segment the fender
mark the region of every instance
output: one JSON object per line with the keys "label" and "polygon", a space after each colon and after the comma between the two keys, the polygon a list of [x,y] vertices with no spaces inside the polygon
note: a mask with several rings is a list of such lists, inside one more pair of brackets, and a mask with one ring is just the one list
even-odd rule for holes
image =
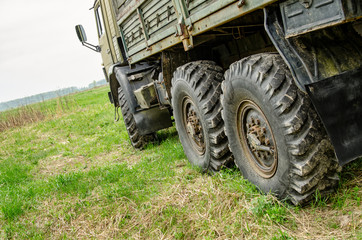
{"label": "fender", "polygon": [[[111,66],[110,67],[108,71],[108,76],[111,93],[110,91],[110,102],[116,107],[119,107],[118,98],[118,89],[121,85],[123,89],[131,90],[130,89],[130,85],[126,75],[128,75],[143,71],[148,71],[146,70],[152,69],[152,66],[145,63],[137,64],[132,69],[129,65],[121,64],[123,63],[118,63]],[[117,78],[116,73],[116,71],[121,73],[119,73],[119,78]],[[128,95],[128,91],[124,93],[126,94],[127,93]]]}
{"label": "fender", "polygon": [[[138,105],[138,104],[134,95],[133,92],[135,90],[128,79],[128,77],[132,75],[137,73],[151,70],[157,67],[156,65],[151,65],[147,63],[137,63],[132,69],[128,66],[118,66],[114,68],[115,78],[120,86],[121,86],[126,97],[126,98],[130,105],[130,109],[132,113],[136,113],[136,109]],[[118,102],[118,87],[116,91],[117,93],[116,101]],[[145,85],[149,82],[145,83],[143,84]]]}
{"label": "fender", "polygon": [[[137,127],[141,135],[150,134],[162,129],[167,128],[172,126],[170,111],[166,108],[160,108],[156,106],[152,108],[144,110],[139,110],[137,101],[133,91],[149,82],[146,78],[131,85],[129,77],[140,72],[151,71],[156,68],[159,67],[158,63],[151,64],[147,63],[137,63],[132,69],[128,66],[116,66],[114,69],[116,83],[113,82],[113,89],[117,84],[122,88],[128,103],[129,103],[130,112],[133,114]],[[118,90],[117,93],[116,101],[119,106],[118,99]],[[112,94],[114,99],[116,97]],[[112,92],[113,94],[114,88]]]}

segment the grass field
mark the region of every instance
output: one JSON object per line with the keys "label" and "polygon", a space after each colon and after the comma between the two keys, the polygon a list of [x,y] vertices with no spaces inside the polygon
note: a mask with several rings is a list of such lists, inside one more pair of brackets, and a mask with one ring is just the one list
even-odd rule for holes
{"label": "grass field", "polygon": [[[315,200],[308,206],[303,208],[292,206],[277,200],[272,196],[260,194],[255,187],[242,178],[237,169],[226,169],[212,176],[202,174],[190,165],[186,159],[174,128],[158,132],[158,142],[149,146],[143,151],[136,151],[131,147],[123,121],[113,122],[114,112],[106,96],[107,88],[105,87],[73,95],[68,107],[60,110],[61,104],[54,102],[49,106],[57,106],[54,111],[47,111],[43,107],[44,116],[36,121],[24,122],[15,128],[9,126],[0,133],[0,239],[188,239],[362,239],[362,227],[361,184],[362,178],[361,159],[345,167],[341,175],[341,183],[336,193],[322,199],[316,194]],[[0,121],[6,118],[0,115]]]}

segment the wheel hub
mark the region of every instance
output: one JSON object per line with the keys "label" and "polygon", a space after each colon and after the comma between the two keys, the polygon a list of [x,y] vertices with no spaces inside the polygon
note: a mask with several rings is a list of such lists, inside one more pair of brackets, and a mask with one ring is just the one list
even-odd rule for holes
{"label": "wheel hub", "polygon": [[243,149],[247,156],[248,160],[257,173],[264,178],[271,178],[275,173],[277,169],[277,152],[273,133],[267,120],[264,114],[256,104],[248,100],[242,103],[239,111],[238,120],[238,129]]}
{"label": "wheel hub", "polygon": [[193,147],[199,155],[203,155],[205,152],[205,144],[204,140],[203,129],[198,115],[193,102],[189,97],[186,97],[183,102],[183,120],[185,128],[186,128],[187,134],[191,142]]}

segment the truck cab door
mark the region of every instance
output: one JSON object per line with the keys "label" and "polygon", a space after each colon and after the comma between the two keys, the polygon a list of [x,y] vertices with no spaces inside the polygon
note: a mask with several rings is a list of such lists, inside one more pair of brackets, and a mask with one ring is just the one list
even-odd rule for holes
{"label": "truck cab door", "polygon": [[95,9],[95,16],[97,25],[97,29],[99,41],[99,44],[101,48],[101,55],[102,57],[105,74],[105,76],[108,72],[109,67],[114,63],[112,53],[107,35],[105,29],[105,24],[103,16],[104,16],[102,10],[100,3],[99,1],[95,6],[94,11]]}

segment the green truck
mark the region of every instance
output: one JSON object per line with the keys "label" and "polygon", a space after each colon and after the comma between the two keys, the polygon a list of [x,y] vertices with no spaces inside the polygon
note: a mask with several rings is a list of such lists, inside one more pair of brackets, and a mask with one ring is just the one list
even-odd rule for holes
{"label": "green truck", "polygon": [[81,25],[76,26],[77,35],[82,44],[102,54],[104,73],[110,87],[109,98],[117,112],[120,108],[132,145],[139,150],[156,137],[156,131],[173,126],[174,121],[185,153],[190,162],[205,172],[213,172],[235,162],[244,177],[253,183],[263,192],[270,192],[295,204],[303,204],[311,200],[317,190],[322,196],[332,191],[339,183],[338,173],[344,165],[360,157],[362,153],[362,2],[357,0],[155,0],[95,0],[93,7],[98,33],[99,45],[93,45],[87,42],[85,31]]}

